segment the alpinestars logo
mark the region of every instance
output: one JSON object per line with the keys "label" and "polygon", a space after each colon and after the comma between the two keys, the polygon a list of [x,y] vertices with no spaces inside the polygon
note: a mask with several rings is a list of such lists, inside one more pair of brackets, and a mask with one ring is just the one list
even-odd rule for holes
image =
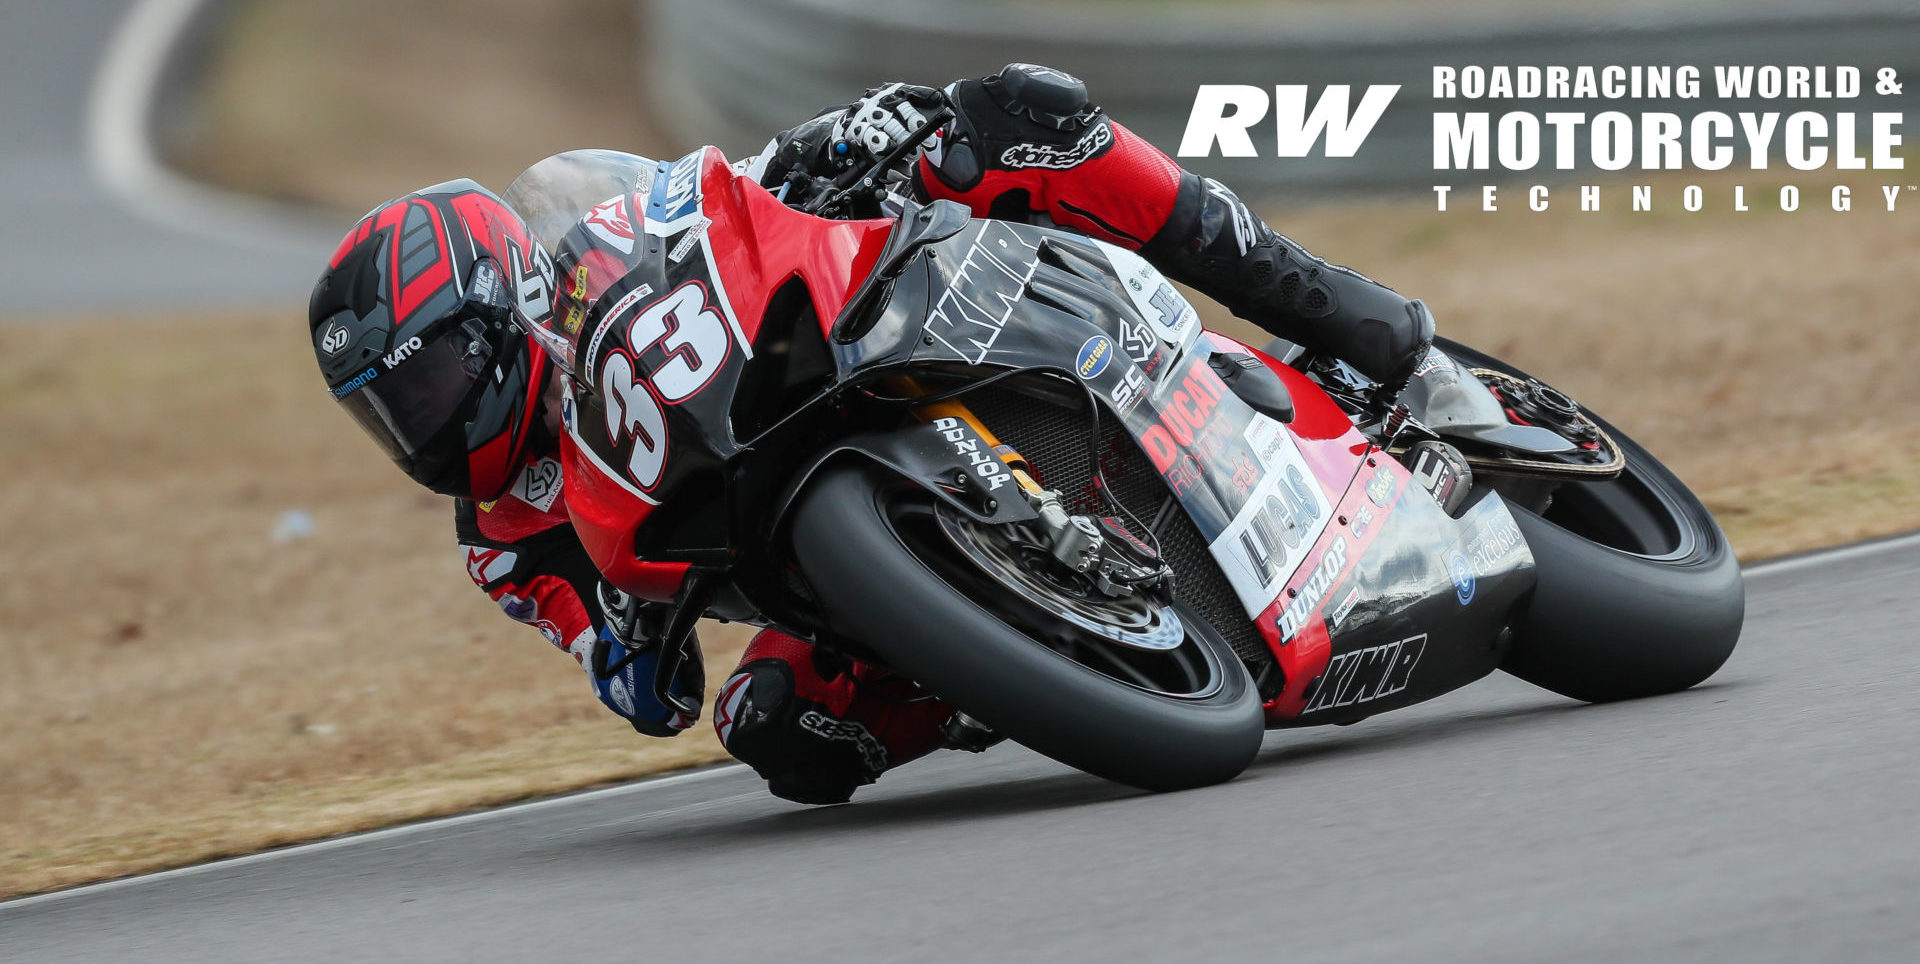
{"label": "alpinestars logo", "polygon": [[1071,148],[1063,149],[1047,145],[1019,144],[1006,148],[1000,159],[1002,165],[1009,168],[1039,168],[1057,170],[1071,169],[1099,154],[1113,144],[1113,136],[1109,125],[1103,122],[1093,127]]}
{"label": "alpinestars logo", "polygon": [[1344,536],[1338,536],[1323,555],[1318,565],[1296,596],[1288,605],[1278,620],[1281,640],[1290,640],[1315,612],[1331,590],[1334,583],[1346,566],[1348,546]]}

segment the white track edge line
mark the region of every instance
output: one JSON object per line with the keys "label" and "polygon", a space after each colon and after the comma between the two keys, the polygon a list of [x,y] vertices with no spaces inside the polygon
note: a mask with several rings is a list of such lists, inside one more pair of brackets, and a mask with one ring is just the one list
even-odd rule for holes
{"label": "white track edge line", "polygon": [[1794,572],[1817,567],[1842,563],[1855,559],[1920,547],[1920,531],[1865,541],[1760,562],[1743,568],[1743,576],[1750,579]]}
{"label": "white track edge line", "polygon": [[[566,804],[632,795],[666,787],[689,784],[747,769],[742,764],[721,764],[688,771],[667,774],[618,785],[364,831],[145,874],[140,874],[1,901],[0,913],[30,906],[126,888],[131,886],[233,869],[288,857],[306,855],[529,813]],[[671,813],[716,801],[707,800],[666,811]]]}
{"label": "white track edge line", "polygon": [[222,242],[257,245],[294,253],[326,252],[337,239],[338,231],[326,224],[326,216],[310,209],[238,195],[181,177],[162,164],[150,139],[150,120],[163,76],[176,47],[209,0],[137,0],[128,10],[109,41],[92,85],[85,121],[84,153],[95,176],[121,204],[138,216],[171,229]]}

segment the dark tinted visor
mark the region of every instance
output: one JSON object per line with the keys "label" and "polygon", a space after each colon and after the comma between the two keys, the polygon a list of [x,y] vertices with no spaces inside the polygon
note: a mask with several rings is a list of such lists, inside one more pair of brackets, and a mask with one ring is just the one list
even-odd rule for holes
{"label": "dark tinted visor", "polygon": [[[422,473],[437,474],[441,466],[421,464],[421,455],[453,420],[465,421],[471,411],[471,399],[485,387],[497,350],[488,335],[491,326],[477,316],[450,317],[441,328],[421,338],[417,348],[411,340],[334,390],[342,405],[390,457],[418,479]],[[398,363],[387,369],[389,359]]]}

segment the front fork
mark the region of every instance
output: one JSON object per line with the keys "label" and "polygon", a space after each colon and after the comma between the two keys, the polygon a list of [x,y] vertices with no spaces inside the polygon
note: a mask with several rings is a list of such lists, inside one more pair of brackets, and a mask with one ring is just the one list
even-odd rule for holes
{"label": "front fork", "polygon": [[[989,446],[991,453],[1005,464],[1016,481],[1029,496],[1037,498],[1044,496],[1044,490],[1031,474],[1029,464],[1013,447],[1002,442],[973,412],[957,399],[947,399],[919,405],[912,409],[913,416],[923,422],[934,422],[942,418],[954,418],[970,427]],[[914,396],[927,394],[913,378],[900,377],[888,380],[888,386],[907,395]]]}
{"label": "front fork", "polygon": [[[1031,466],[1017,450],[1000,440],[970,409],[956,399],[946,399],[918,406],[912,411],[919,420],[936,424],[943,419],[955,419],[971,428],[1006,466],[1039,518],[1039,529],[1052,557],[1070,571],[1093,578],[1103,593],[1115,597],[1130,595],[1139,584],[1158,584],[1166,568],[1156,551],[1112,519],[1100,520],[1070,514],[1057,492],[1044,488],[1031,474]],[[890,379],[891,388],[909,395],[926,394],[911,378]],[[1110,552],[1107,544],[1118,542]]]}

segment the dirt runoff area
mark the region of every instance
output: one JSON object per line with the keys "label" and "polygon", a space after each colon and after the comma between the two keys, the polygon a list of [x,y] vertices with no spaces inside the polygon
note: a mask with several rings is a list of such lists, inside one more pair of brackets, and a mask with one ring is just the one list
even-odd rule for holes
{"label": "dirt runoff area", "polygon": [[[0,523],[9,557],[0,600],[0,895],[24,893],[573,789],[723,758],[708,727],[665,741],[640,738],[596,705],[579,670],[531,630],[508,622],[467,580],[453,542],[448,501],[414,490],[337,411],[320,386],[297,309],[210,318],[75,321],[72,325],[0,326],[0,449],[29,465],[0,490]],[[1733,178],[1709,179],[1707,211],[1682,212],[1679,181],[1656,181],[1656,211],[1629,214],[1621,185],[1598,214],[1564,202],[1535,215],[1513,191],[1503,212],[1434,214],[1430,200],[1271,210],[1273,221],[1316,250],[1432,303],[1446,333],[1505,357],[1564,388],[1639,438],[1704,496],[1747,559],[1920,527],[1920,352],[1920,210],[1885,214],[1862,181],[1852,214],[1824,212],[1825,186],[1803,181],[1805,210],[1778,212],[1762,178],[1746,179],[1754,211],[1728,212]],[[628,62],[631,2],[570,0],[608,26],[556,38],[507,1],[318,4],[256,2],[236,27],[249,40],[218,74],[230,105],[206,140],[221,146],[232,182],[354,209],[446,175],[450,157],[495,186],[547,146],[491,141],[496,112],[564,88],[552,68]],[[343,32],[360,17],[383,18],[396,34],[428,22],[451,29],[450,47],[496,28],[526,29],[533,52],[586,43],[600,58],[492,59],[505,79],[449,54],[387,62]],[[426,122],[375,103],[391,81],[452,85],[456,74],[494,95],[468,114]],[[578,132],[612,116],[644,148],[647,125],[623,87],[567,107]],[[706,628],[709,678],[718,682],[745,641],[737,628]]]}

